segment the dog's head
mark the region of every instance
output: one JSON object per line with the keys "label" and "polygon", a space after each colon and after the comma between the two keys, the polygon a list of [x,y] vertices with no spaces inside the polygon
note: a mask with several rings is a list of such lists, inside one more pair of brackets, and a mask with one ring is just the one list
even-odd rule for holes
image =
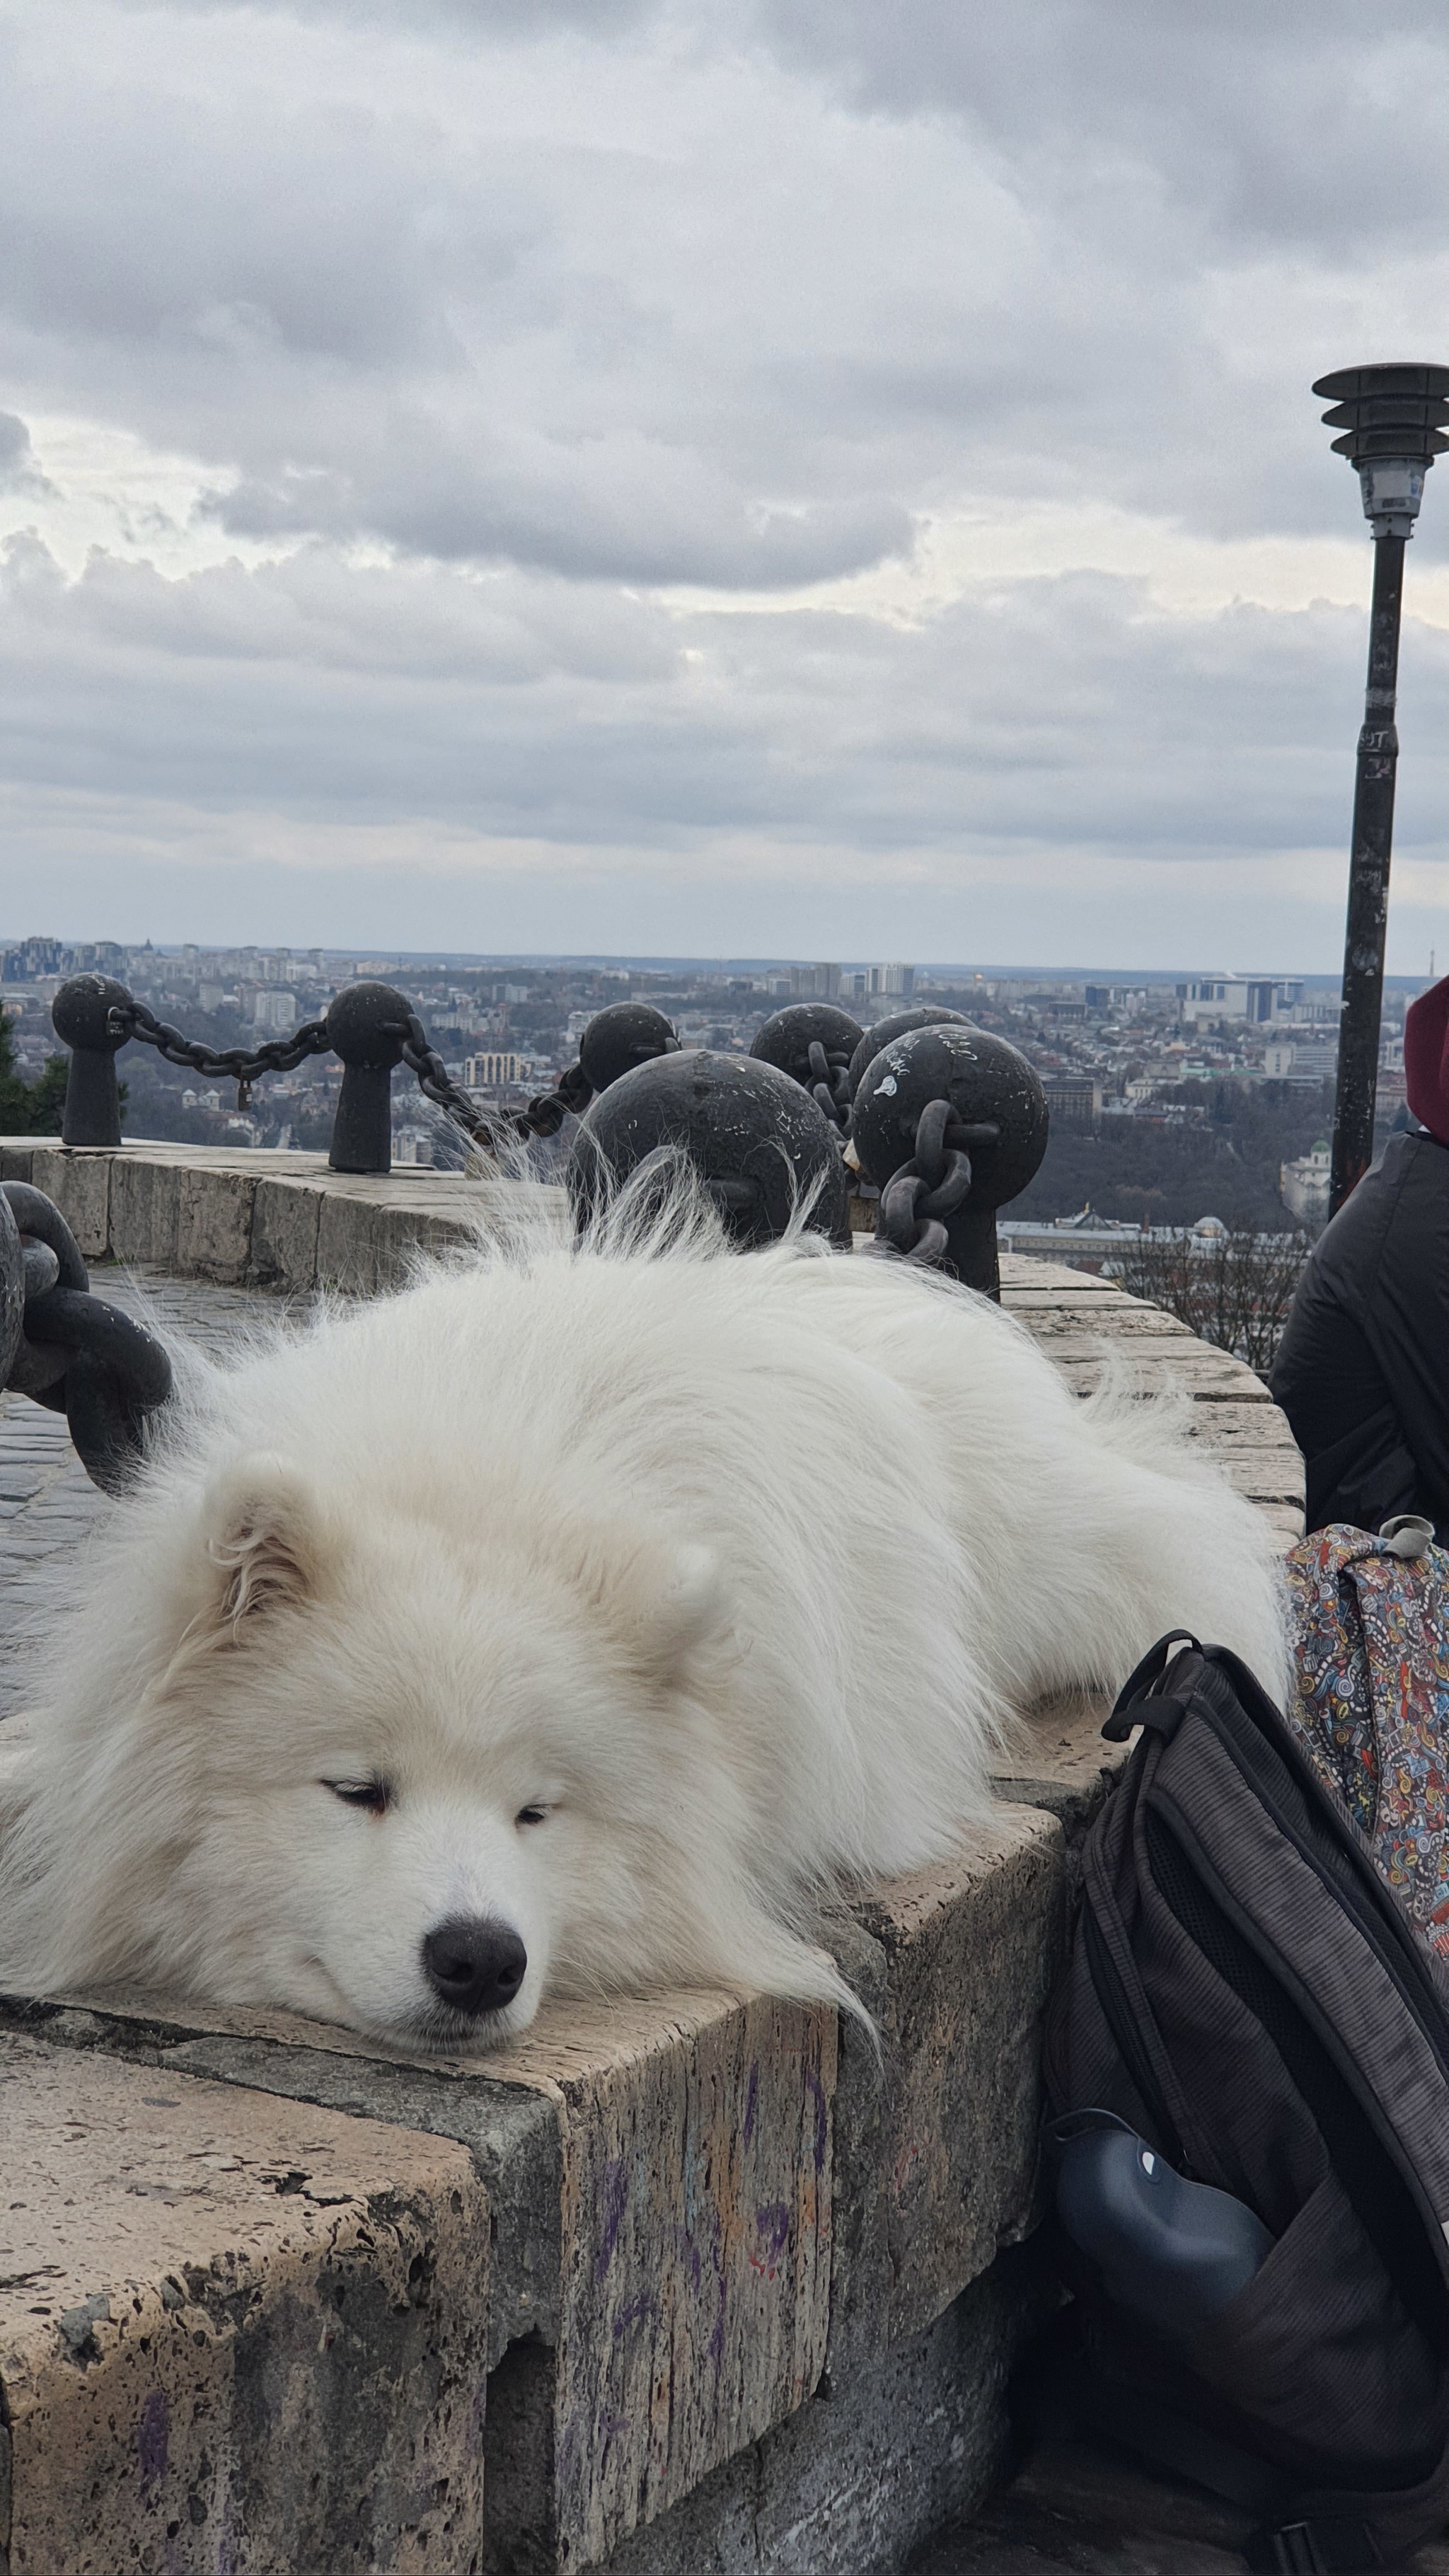
{"label": "dog's head", "polygon": [[[270,2002],[430,2046],[479,2048],[529,2023],[547,1986],[579,1994],[720,1973],[708,1947],[730,1906],[717,1892],[740,1841],[728,1780],[699,1793],[710,1756],[690,1684],[698,1660],[727,1650],[718,1580],[707,1552],[578,1513],[570,1502],[495,1483],[480,1526],[450,1524],[423,1483],[411,1494],[325,1490],[294,1464],[253,1455],[216,1477],[184,1545],[164,1615],[172,1635],[139,1712],[113,1746],[110,1921],[98,1926],[99,1964],[239,2001]],[[152,1809],[146,1850],[125,1848],[125,1802]]]}

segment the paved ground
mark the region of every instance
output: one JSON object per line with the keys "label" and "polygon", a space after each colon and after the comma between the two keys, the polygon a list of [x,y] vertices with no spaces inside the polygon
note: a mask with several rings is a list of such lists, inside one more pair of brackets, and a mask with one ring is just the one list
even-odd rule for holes
{"label": "paved ground", "polygon": [[[19,1396],[0,1397],[0,1720],[14,1711],[20,1692],[28,1623],[47,1576],[112,1506],[88,1479],[71,1446],[64,1417]],[[260,1302],[253,1294],[191,1282],[141,1281],[120,1270],[97,1266],[92,1277],[96,1293],[132,1313],[144,1312],[164,1340],[168,1327],[181,1328],[207,1345],[223,1344]]]}
{"label": "paved ground", "polygon": [[[1242,2576],[1249,2518],[1188,2488],[1148,2477],[1103,2448],[1062,2441],[1044,2444],[1017,2477],[968,2528],[918,2561],[912,2576]],[[1449,2545],[1433,2542],[1402,2563],[1402,2576],[1449,2576]]]}

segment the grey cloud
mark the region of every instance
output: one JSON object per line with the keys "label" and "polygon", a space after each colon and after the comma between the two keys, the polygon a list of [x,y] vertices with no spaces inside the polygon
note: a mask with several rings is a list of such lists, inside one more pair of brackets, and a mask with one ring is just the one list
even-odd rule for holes
{"label": "grey cloud", "polygon": [[14,414],[0,411],[0,493],[39,498],[53,496],[55,488],[34,462],[30,432],[25,422]]}
{"label": "grey cloud", "polygon": [[[514,574],[490,580],[346,570],[321,551],[251,573],[233,565],[177,583],[100,559],[69,585],[34,544],[11,548],[0,739],[11,776],[97,791],[378,819],[408,817],[563,843],[677,847],[747,830],[879,856],[915,854],[949,878],[954,849],[1038,850],[1063,841],[1107,855],[1194,859],[1337,845],[1345,834],[1363,621],[1332,608],[1284,616],[1247,608],[1192,620],[1153,613],[1136,585],[1095,575],[1029,582],[966,602],[905,634],[869,618],[796,610],[673,615],[612,593]],[[1449,782],[1449,750],[1435,737],[1431,708],[1449,676],[1449,635],[1414,628],[1405,653],[1403,846],[1431,837]]]}
{"label": "grey cloud", "polygon": [[[351,827],[387,818],[688,861],[703,922],[715,853],[739,833],[779,848],[778,885],[826,843],[865,879],[950,886],[970,854],[1010,876],[1055,850],[1081,859],[1243,864],[1342,842],[1364,634],[1359,614],[1167,619],[1131,585],[1084,577],[1001,585],[913,628],[814,612],[671,616],[641,589],[777,590],[899,557],[932,513],[1099,499],[1209,535],[1359,530],[1355,490],[1317,421],[1309,377],[1360,355],[1427,354],[1443,308],[1440,203],[1449,31],[1438,8],[1390,4],[1371,46],[1347,0],[1291,0],[1246,22],[1237,0],[1167,11],[1144,0],[1023,0],[1010,12],[948,0],[628,0],[508,6],[73,0],[63,37],[42,0],[15,0],[0,37],[0,385],[14,412],[103,424],[198,461],[208,528],[297,547],[284,563],[175,581],[102,558],[74,585],[32,548],[15,550],[1,740],[18,793],[179,816],[259,810]],[[1449,783],[1431,715],[1449,644],[1417,632],[1406,655],[1401,845],[1435,849]],[[1449,497],[1431,485],[1416,558],[1449,548]]]}
{"label": "grey cloud", "polygon": [[[233,532],[375,539],[412,553],[545,565],[592,579],[772,587],[848,571],[902,550],[913,517],[969,487],[1015,496],[1102,494],[1224,534],[1352,521],[1353,498],[1314,419],[1308,377],[1352,354],[1339,321],[1366,263],[1436,253],[1449,28],[1403,8],[1369,49],[1345,7],[1268,13],[1245,36],[1230,8],[1166,15],[1125,0],[1027,0],[1007,14],[940,0],[758,0],[723,14],[678,2],[663,33],[629,14],[544,15],[549,74],[527,87],[530,46],[485,9],[453,11],[428,75],[430,18],[373,12],[366,95],[329,96],[329,69],[366,61],[333,13],[276,10],[248,81],[170,60],[158,11],[90,79],[80,46],[65,86],[29,73],[17,13],[0,107],[0,219],[13,250],[0,284],[0,366],[69,409],[95,406],[213,464],[208,511]],[[490,139],[448,113],[452,88],[507,63],[523,82],[518,126]],[[638,86],[636,109],[617,136],[579,106],[604,78]],[[1291,331],[1254,337],[1263,296],[1282,304],[1287,258],[1307,263]],[[200,21],[238,44],[242,16],[219,8]]]}

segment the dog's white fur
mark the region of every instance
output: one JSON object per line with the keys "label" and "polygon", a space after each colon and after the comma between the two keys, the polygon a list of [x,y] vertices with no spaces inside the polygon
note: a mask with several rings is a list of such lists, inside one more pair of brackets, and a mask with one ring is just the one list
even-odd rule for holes
{"label": "dog's white fur", "polygon": [[[989,1812],[988,1755],[1011,1713],[1054,1684],[1117,1684],[1160,1631],[1178,1624],[1237,1648],[1275,1692],[1285,1677],[1269,1532],[1185,1439],[1178,1409],[1116,1387],[1078,1401],[1023,1329],[982,1298],[897,1263],[826,1253],[808,1235],[744,1257],[728,1252],[703,1211],[664,1218],[614,1217],[580,1249],[526,1230],[388,1300],[328,1316],[221,1371],[194,1365],[160,1452],[83,1570],[80,1594],[43,1643],[32,1763],[0,1871],[0,1980],[48,1992],[124,1978],[226,2000],[286,2006],[414,2042],[482,2046],[529,2022],[542,1995],[724,1980],[804,1997],[843,1992],[813,1934],[831,1889],[928,1861]],[[435,2001],[422,1971],[422,1938],[458,1915],[511,1925],[527,1946],[527,1976],[511,2007],[467,2024]],[[346,1806],[327,1782],[386,1781],[387,1813]]]}

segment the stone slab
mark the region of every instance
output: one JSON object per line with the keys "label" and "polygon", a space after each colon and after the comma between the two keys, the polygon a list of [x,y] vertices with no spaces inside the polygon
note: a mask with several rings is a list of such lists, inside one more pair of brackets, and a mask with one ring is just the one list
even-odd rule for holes
{"label": "stone slab", "polygon": [[322,1201],[321,1191],[291,1177],[261,1177],[255,1187],[249,1273],[259,1286],[306,1293],[316,1284],[319,1227]]}
{"label": "stone slab", "polygon": [[109,1194],[111,1158],[102,1153],[79,1158],[63,1148],[35,1145],[30,1154],[29,1180],[56,1204],[75,1237],[81,1253],[87,1260],[103,1258],[109,1247]]}
{"label": "stone slab", "polygon": [[[944,2527],[973,2513],[999,2474],[1007,2446],[1006,2386],[1015,2358],[1041,2311],[1042,2291],[1031,2248],[1004,2255],[929,2327],[868,2361],[842,2380],[831,2376],[812,2400],[780,2427],[744,2452],[661,2519],[633,2535],[607,2561],[608,2576],[897,2576]],[[523,2563],[494,2557],[490,2530],[489,2576],[532,2576]]]}
{"label": "stone slab", "polygon": [[213,1169],[179,1173],[176,1185],[175,1268],[179,1276],[211,1280],[223,1284],[239,1284],[250,1275],[253,1214],[257,1177],[254,1173]]}
{"label": "stone slab", "polygon": [[858,1927],[880,1952],[880,2056],[859,2026],[845,2025],[836,2111],[836,2243],[829,2368],[836,2379],[860,2357],[920,2332],[1032,2224],[1036,2176],[1041,2037],[1047,2001],[1063,1952],[1066,1919],[1063,1835],[1058,1819],[1034,1807],[1007,1805],[947,1863],[889,1881],[853,1908]]}
{"label": "stone slab", "polygon": [[325,2568],[330,2576],[477,2567],[482,2547],[482,2336],[488,2248],[487,2205],[465,2152],[441,2141],[170,2074],[166,2077],[13,2036],[0,2038],[0,2144],[7,2198],[0,2232],[0,2364],[9,2457],[9,2576],[107,2576],[121,2566],[271,2576],[277,2569]]}
{"label": "stone slab", "polygon": [[383,1176],[333,1173],[324,1156],[283,1151],[204,1148],[130,1137],[118,1148],[70,1148],[49,1140],[0,1139],[0,1177],[34,1180],[60,1207],[90,1262],[108,1258],[185,1277],[308,1293],[318,1284],[366,1295],[403,1284],[419,1251],[444,1252],[467,1244],[481,1220],[527,1195],[537,1208],[539,1197],[561,1234],[569,1229],[563,1191],[552,1184],[525,1184],[482,1166],[451,1173],[400,1167]]}
{"label": "stone slab", "polygon": [[488,2184],[504,2300],[491,2351],[508,2392],[520,2378],[508,2350],[537,2340],[511,2469],[516,2510],[530,2517],[516,2541],[538,2567],[594,2565],[634,2524],[663,2510],[811,2395],[823,2365],[829,2312],[836,2014],[752,1997],[694,1992],[634,2003],[546,2008],[529,2034],[486,2058],[440,2060],[387,2047],[331,2024],[140,1997],[77,1997],[58,2007],[12,1999],[4,2012],[57,2044],[124,2053],[162,2070],[272,2089],[467,2141]]}
{"label": "stone slab", "polygon": [[112,1169],[110,1255],[121,1263],[153,1268],[172,1275],[176,1269],[179,1188],[177,1166],[148,1157],[117,1157]]}

